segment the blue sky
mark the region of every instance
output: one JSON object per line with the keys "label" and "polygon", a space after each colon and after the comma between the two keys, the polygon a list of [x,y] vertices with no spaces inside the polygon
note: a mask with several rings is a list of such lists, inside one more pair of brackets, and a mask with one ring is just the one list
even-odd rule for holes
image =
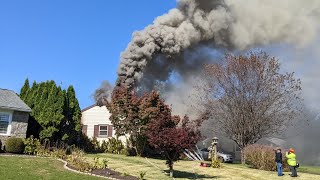
{"label": "blue sky", "polygon": [[49,80],[54,80],[65,88],[69,85],[74,85],[81,108],[91,105],[93,102],[91,95],[104,79],[113,83],[116,79],[116,73],[120,54],[126,47],[131,38],[131,34],[136,30],[140,30],[153,21],[155,17],[159,16],[165,13],[176,5],[176,0],[134,0],[120,1],[98,0],[16,0],[6,1],[2,0],[0,4],[0,88],[11,89],[18,93],[26,78],[30,80],[39,82]]}

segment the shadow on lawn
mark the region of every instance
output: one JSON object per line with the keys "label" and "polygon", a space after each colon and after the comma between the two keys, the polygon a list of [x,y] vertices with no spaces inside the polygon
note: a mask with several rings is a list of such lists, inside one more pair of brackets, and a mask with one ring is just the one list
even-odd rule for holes
{"label": "shadow on lawn", "polygon": [[[197,174],[189,172],[182,171],[176,170],[174,170],[174,178],[180,178],[195,179],[206,179],[221,178],[220,176],[208,176],[210,175]],[[169,171],[165,171],[165,172],[169,174]]]}

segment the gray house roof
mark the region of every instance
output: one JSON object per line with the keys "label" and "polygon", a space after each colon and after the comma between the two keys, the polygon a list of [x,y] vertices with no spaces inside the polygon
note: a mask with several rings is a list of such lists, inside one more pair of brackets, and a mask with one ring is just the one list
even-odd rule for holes
{"label": "gray house roof", "polygon": [[264,138],[258,141],[257,143],[259,144],[270,145],[278,147],[283,147],[281,148],[287,147],[287,142],[284,140],[279,138],[271,137],[267,137],[269,138]]}
{"label": "gray house roof", "polygon": [[25,112],[31,112],[31,111],[30,107],[23,102],[17,94],[13,91],[5,89],[1,89],[0,87],[0,108],[5,109],[20,111]]}

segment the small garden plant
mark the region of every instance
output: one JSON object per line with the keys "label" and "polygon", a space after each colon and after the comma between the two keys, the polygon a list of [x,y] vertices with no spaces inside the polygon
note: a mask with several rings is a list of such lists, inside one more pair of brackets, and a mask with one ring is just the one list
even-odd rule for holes
{"label": "small garden plant", "polygon": [[145,180],[145,178],[144,178],[146,174],[146,172],[140,172],[139,175],[139,180]]}
{"label": "small garden plant", "polygon": [[27,154],[32,155],[36,155],[41,145],[39,140],[35,138],[31,135],[30,137],[24,140],[25,150],[24,148],[24,153]]}
{"label": "small garden plant", "polygon": [[108,166],[108,160],[104,158],[100,160],[100,158],[99,157],[95,157],[94,160],[94,165],[95,169],[106,169]]}

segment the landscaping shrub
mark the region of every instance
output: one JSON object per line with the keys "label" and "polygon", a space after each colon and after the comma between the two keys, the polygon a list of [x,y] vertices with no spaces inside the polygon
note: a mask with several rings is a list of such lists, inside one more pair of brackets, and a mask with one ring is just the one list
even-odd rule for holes
{"label": "landscaping shrub", "polygon": [[116,154],[121,154],[121,152],[126,153],[122,150],[124,150],[124,146],[122,142],[122,141],[117,138],[113,138],[115,137],[111,138],[108,141],[108,147],[106,151],[106,152]]}
{"label": "landscaping shrub", "polygon": [[[247,147],[246,147],[244,151],[245,155],[245,162],[251,167],[255,169],[265,170],[270,171],[276,171],[275,155],[274,148],[270,146],[258,145],[251,145]],[[287,166],[285,162],[285,156],[283,153],[283,169],[286,170],[287,170]]]}
{"label": "landscaping shrub", "polygon": [[121,154],[125,154],[127,156],[137,156],[137,152],[133,145],[132,140],[133,142],[132,137],[128,137],[130,138],[126,138],[125,148],[124,148],[122,153],[121,151]]}
{"label": "landscaping shrub", "polygon": [[96,153],[100,153],[104,151],[101,150],[100,143],[95,136],[91,141],[91,142],[93,146],[93,151],[92,152]]}
{"label": "landscaping shrub", "polygon": [[100,158],[99,157],[95,157],[94,160],[94,169],[104,169],[108,167],[108,160],[104,158],[100,160]]}
{"label": "landscaping shrub", "polygon": [[25,144],[24,153],[27,154],[32,155],[36,155],[37,153],[37,149],[38,151],[41,145],[39,140],[33,137],[33,135],[30,136],[30,137],[24,140],[24,146]]}
{"label": "landscaping shrub", "polygon": [[109,144],[108,141],[103,140],[101,144],[100,148],[102,152],[106,152],[108,148]]}
{"label": "landscaping shrub", "polygon": [[71,145],[73,146],[67,146],[66,150],[65,154],[66,152],[66,155],[71,155],[72,151],[72,149],[75,149],[76,148],[75,145]]}
{"label": "landscaping shrub", "polygon": [[5,148],[6,152],[13,153],[15,153],[20,154],[24,152],[24,142],[22,138],[11,137],[7,139],[5,144]]}
{"label": "landscaping shrub", "polygon": [[50,157],[51,155],[51,151],[49,149],[45,148],[46,147],[41,145],[37,148],[36,153],[36,155],[42,157]]}
{"label": "landscaping shrub", "polygon": [[98,167],[101,169],[104,169],[108,167],[108,163],[109,161],[108,160],[104,158],[104,159],[101,160]]}
{"label": "landscaping shrub", "polygon": [[126,155],[129,156],[137,156],[137,152],[136,152],[135,148],[130,148],[126,149]]}
{"label": "landscaping shrub", "polygon": [[82,151],[78,150],[74,150],[71,155],[68,156],[67,160],[68,164],[72,166],[74,168],[82,172],[89,172],[96,168],[93,165],[85,159],[84,154]]}
{"label": "landscaping shrub", "polygon": [[80,138],[80,140],[78,146],[79,148],[84,150],[85,152],[90,153],[88,152],[93,152],[94,148],[92,142],[86,135],[81,133]]}
{"label": "landscaping shrub", "polygon": [[95,136],[93,139],[89,139],[87,136],[83,135],[82,135],[81,139],[84,140],[79,144],[79,148],[83,149],[85,152],[90,153],[101,153],[106,152],[104,153],[122,154],[126,154],[127,152],[125,147],[121,140],[117,139],[119,138],[114,138],[114,137],[107,140],[108,141],[103,140],[101,144],[100,143]]}
{"label": "landscaping shrub", "polygon": [[67,149],[53,149],[50,154],[51,157],[56,158],[62,159],[66,159],[67,155]]}

